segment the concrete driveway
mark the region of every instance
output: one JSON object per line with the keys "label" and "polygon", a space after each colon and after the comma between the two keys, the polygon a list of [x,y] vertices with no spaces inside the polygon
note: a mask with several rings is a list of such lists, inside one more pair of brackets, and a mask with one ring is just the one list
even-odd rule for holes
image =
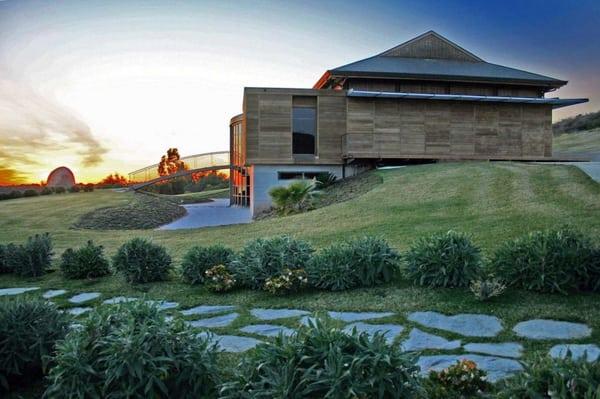
{"label": "concrete driveway", "polygon": [[229,199],[223,198],[216,199],[211,202],[197,204],[181,205],[187,209],[187,215],[168,224],[159,227],[158,230],[170,230],[199,228],[203,227],[227,225],[248,223],[252,220],[249,208],[241,207],[229,207]]}

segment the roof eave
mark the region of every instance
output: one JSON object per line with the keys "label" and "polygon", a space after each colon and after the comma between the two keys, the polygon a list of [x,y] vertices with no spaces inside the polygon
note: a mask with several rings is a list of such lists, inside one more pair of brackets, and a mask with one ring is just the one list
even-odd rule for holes
{"label": "roof eave", "polygon": [[322,89],[325,85],[331,76],[331,73],[328,69],[319,79],[313,86],[313,89]]}

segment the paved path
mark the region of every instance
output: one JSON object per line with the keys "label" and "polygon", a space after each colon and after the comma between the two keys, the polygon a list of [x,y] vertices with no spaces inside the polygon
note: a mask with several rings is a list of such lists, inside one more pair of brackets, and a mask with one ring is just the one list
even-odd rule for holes
{"label": "paved path", "polygon": [[211,202],[196,204],[183,205],[187,211],[187,215],[168,224],[162,226],[157,229],[162,230],[171,230],[197,228],[203,227],[249,223],[251,220],[250,208],[240,207],[228,207],[229,199],[225,198],[220,198]]}

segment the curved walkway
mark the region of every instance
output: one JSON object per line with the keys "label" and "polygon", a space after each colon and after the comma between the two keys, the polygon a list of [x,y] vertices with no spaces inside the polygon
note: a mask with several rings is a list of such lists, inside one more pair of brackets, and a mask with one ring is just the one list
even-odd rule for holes
{"label": "curved walkway", "polygon": [[195,204],[181,205],[188,211],[186,215],[168,224],[162,226],[157,229],[161,230],[168,230],[187,229],[205,227],[248,223],[252,221],[250,208],[229,206],[229,199],[225,198],[216,199],[211,202]]}

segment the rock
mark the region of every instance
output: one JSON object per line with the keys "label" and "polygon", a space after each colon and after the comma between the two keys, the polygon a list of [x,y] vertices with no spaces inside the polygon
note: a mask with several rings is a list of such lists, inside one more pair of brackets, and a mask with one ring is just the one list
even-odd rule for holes
{"label": "rock", "polygon": [[309,312],[304,310],[292,309],[274,309],[256,308],[251,310],[251,314],[258,319],[267,321],[271,320],[303,316],[309,314]]}
{"label": "rock", "polygon": [[81,293],[74,296],[69,299],[69,302],[77,304],[86,302],[97,298],[101,296],[101,293],[95,292],[91,292],[89,293]]}
{"label": "rock", "polygon": [[204,305],[200,305],[190,309],[182,310],[181,313],[186,316],[193,315],[201,315],[218,313],[222,313],[232,311],[236,306],[230,306],[220,305],[214,306]]}
{"label": "rock", "polygon": [[135,301],[139,299],[137,298],[131,297],[117,296],[103,301],[103,304],[114,304],[125,303]]}
{"label": "rock", "polygon": [[580,323],[579,323],[539,319],[536,319],[518,323],[513,329],[513,330],[518,336],[536,340],[551,339],[576,339],[588,337],[591,335],[592,330],[587,325]]}
{"label": "rock", "polygon": [[160,310],[166,310],[175,308],[179,306],[177,302],[159,301],[152,300],[148,300],[147,303],[152,304],[156,304]]}
{"label": "rock", "polygon": [[18,295],[29,291],[39,290],[39,287],[29,287],[25,288],[8,288],[0,289],[0,296]]}
{"label": "rock", "polygon": [[460,314],[449,316],[435,312],[429,311],[427,312],[414,312],[408,315],[409,320],[423,325],[427,327],[453,332],[465,336],[488,337],[495,337],[503,328],[501,322],[497,317],[480,314]]}
{"label": "rock", "polygon": [[[240,336],[228,335],[220,335],[210,334],[211,342],[216,342],[219,350],[226,352],[238,353],[246,351],[253,348],[257,345],[263,342],[254,338]],[[204,337],[207,336],[207,332],[203,332],[197,335],[200,337]]]}
{"label": "rock", "polygon": [[355,328],[358,333],[366,333],[371,337],[378,333],[384,336],[388,344],[392,344],[397,336],[401,334],[405,327],[395,324],[369,324],[361,322],[357,322],[346,326],[343,330],[344,332],[351,333]]}
{"label": "rock", "polygon": [[247,333],[260,335],[270,337],[275,337],[281,334],[287,336],[289,336],[297,332],[295,330],[284,326],[265,324],[258,324],[256,325],[251,325],[241,328],[240,331]]}
{"label": "rock", "polygon": [[346,322],[353,322],[357,321],[375,319],[387,317],[394,315],[394,313],[388,312],[341,312],[329,311],[328,313],[329,317]]}
{"label": "rock", "polygon": [[420,357],[417,364],[421,369],[422,374],[427,374],[430,370],[440,371],[454,364],[458,361],[463,359],[470,360],[476,363],[478,368],[486,371],[488,378],[491,382],[495,382],[499,380],[510,376],[523,370],[522,365],[517,361],[513,359],[509,359],[491,356],[486,356],[471,354],[464,354],[460,355],[445,355],[423,356]]}
{"label": "rock", "polygon": [[75,307],[67,309],[67,313],[72,314],[70,315],[78,316],[82,314],[86,313],[92,310],[92,308],[90,307]]}
{"label": "rock", "polygon": [[48,299],[63,295],[67,292],[67,291],[63,289],[59,289],[57,290],[49,290],[44,293],[43,293],[42,297],[46,299]]}
{"label": "rock", "polygon": [[440,336],[424,332],[417,328],[413,328],[410,333],[408,339],[402,342],[401,346],[402,350],[407,352],[424,350],[429,349],[453,350],[461,347],[461,340],[456,340],[450,341]]}
{"label": "rock", "polygon": [[186,322],[193,327],[201,327],[210,328],[225,327],[230,325],[239,315],[238,313],[233,313],[220,316],[192,321]]}
{"label": "rock", "polygon": [[522,356],[523,346],[517,343],[471,343],[464,345],[464,349],[469,352],[481,353],[489,355],[501,356],[502,357],[519,358]]}
{"label": "rock", "polygon": [[593,344],[560,344],[552,347],[549,352],[550,356],[554,358],[559,358],[563,359],[566,358],[568,353],[570,354],[570,358],[574,360],[585,358],[587,362],[594,362],[600,359],[600,349],[597,345]]}

